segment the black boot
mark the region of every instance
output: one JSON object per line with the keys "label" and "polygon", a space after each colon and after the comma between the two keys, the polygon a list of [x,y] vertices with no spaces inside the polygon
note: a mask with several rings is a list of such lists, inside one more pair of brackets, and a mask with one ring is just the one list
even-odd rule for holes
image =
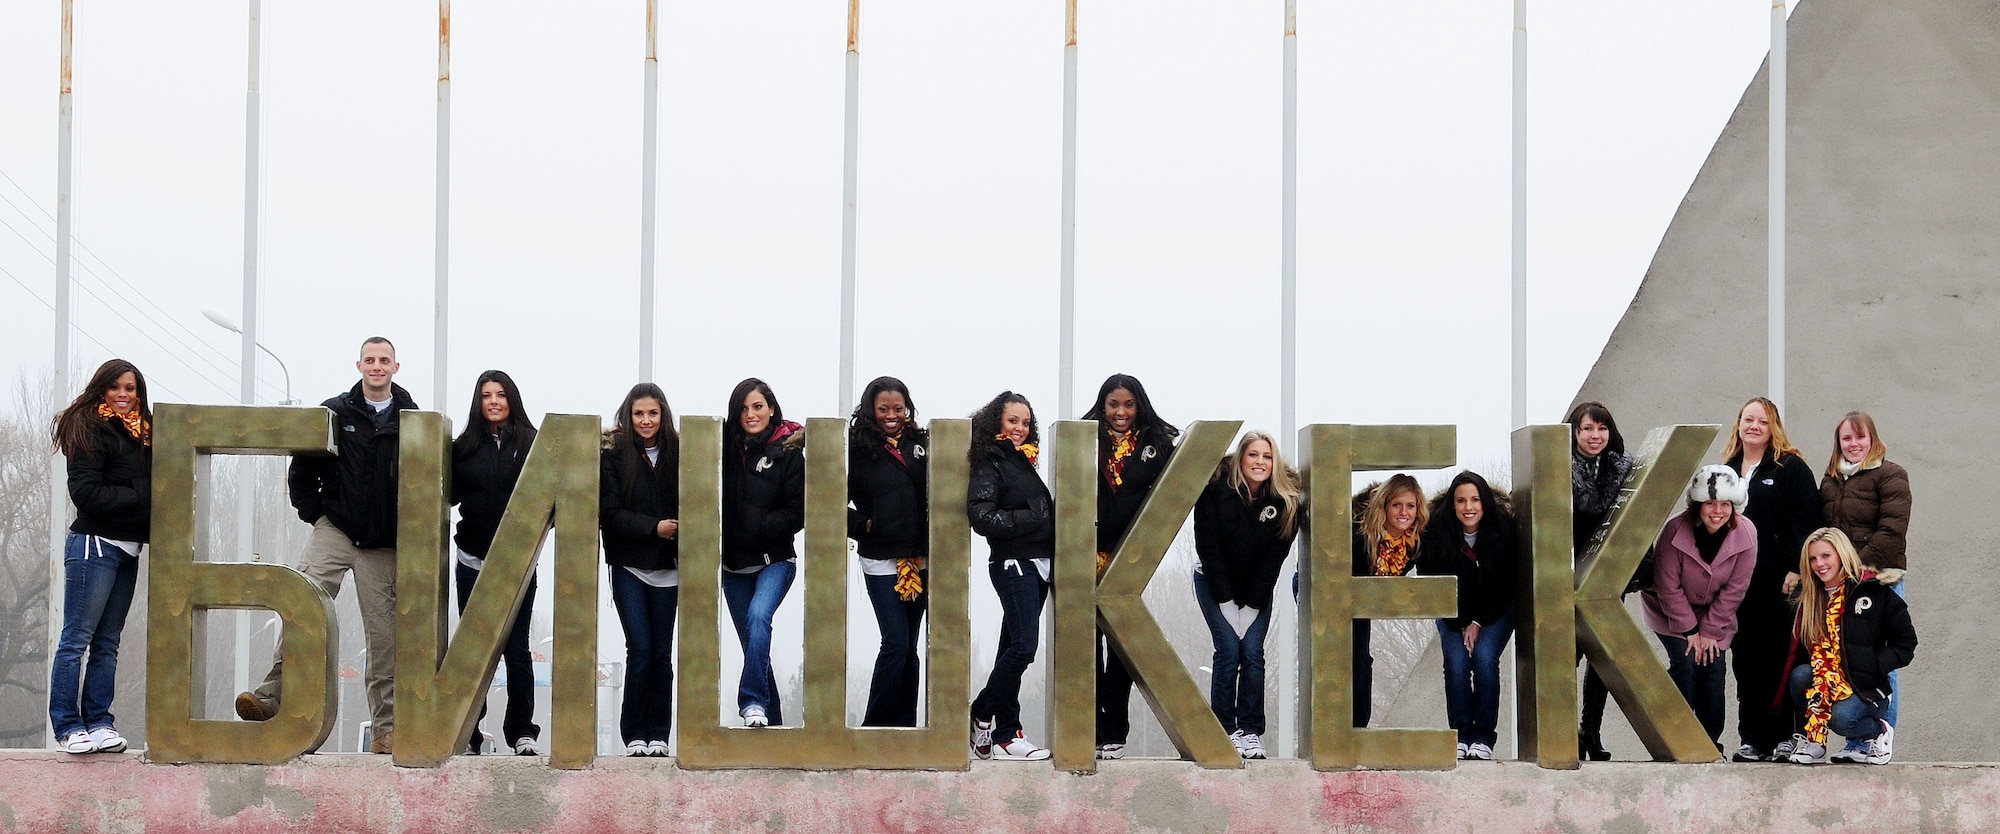
{"label": "black boot", "polygon": [[1610,761],[1611,753],[1603,747],[1598,732],[1579,732],[1579,752],[1581,760],[1590,761]]}

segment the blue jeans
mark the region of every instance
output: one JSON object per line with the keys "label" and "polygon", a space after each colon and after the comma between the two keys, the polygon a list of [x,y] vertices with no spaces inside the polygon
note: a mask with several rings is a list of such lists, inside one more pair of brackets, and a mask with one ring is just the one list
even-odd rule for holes
{"label": "blue jeans", "polygon": [[[503,736],[502,743],[510,752],[514,742],[522,738],[539,739],[540,727],[533,722],[535,684],[529,640],[534,597],[537,589],[537,578],[530,572],[526,592],[504,644],[502,657],[507,673],[507,705],[502,721]],[[463,564],[454,562],[458,611],[462,615],[481,572]],[[472,750],[478,750],[481,737],[476,723],[469,740]],[[483,722],[486,712],[485,698],[482,696],[479,722]]]}
{"label": "blue jeans", "polygon": [[[915,727],[920,683],[920,662],[917,646],[927,605],[927,593],[919,593],[914,600],[904,601],[895,589],[898,577],[894,575],[864,575],[864,585],[880,630],[881,640],[871,679],[867,704],[862,723],[866,727]],[[928,582],[927,571],[918,575]]]}
{"label": "blue jeans", "polygon": [[737,699],[739,711],[752,705],[764,708],[770,725],[781,725],[783,721],[780,695],[771,663],[772,619],[794,581],[797,562],[788,560],[768,565],[755,573],[741,574],[724,571],[721,575],[721,588],[731,619],[744,652],[744,658]]}
{"label": "blue jeans", "polygon": [[1011,560],[988,564],[989,578],[1001,605],[1003,617],[994,664],[986,683],[971,705],[971,714],[974,719],[993,718],[996,743],[1011,739],[1021,730],[1019,692],[1023,675],[1038,651],[1041,612],[1050,588],[1029,560]]}
{"label": "blue jeans", "polygon": [[1725,723],[1725,686],[1727,665],[1720,656],[1705,664],[1697,664],[1692,656],[1688,654],[1689,640],[1674,635],[1656,634],[1668,654],[1668,674],[1712,741],[1719,742]]}
{"label": "blue jeans", "polygon": [[[1902,693],[1899,687],[1898,670],[1891,670],[1888,675],[1888,679],[1891,691],[1890,697],[1883,711],[1882,719],[1886,721],[1892,729],[1897,726],[1901,697]],[[1907,599],[1905,590],[1907,583],[1907,577],[1889,587],[1901,598]]]}
{"label": "blue jeans", "polygon": [[115,720],[110,708],[114,699],[116,665],[121,635],[134,595],[138,570],[137,557],[91,536],[69,532],[65,544],[63,599],[64,619],[51,669],[50,696],[50,720],[58,738],[73,732],[114,726]]}
{"label": "blue jeans", "polygon": [[647,584],[621,566],[609,566],[612,599],[626,642],[626,666],[620,717],[621,738],[625,742],[670,740],[674,689],[673,642],[679,587],[655,587]]}
{"label": "blue jeans", "polygon": [[[1829,729],[1850,742],[1864,742],[1882,734],[1882,705],[1869,703],[1856,695],[1832,703]],[[1801,664],[1792,670],[1789,683],[1792,704],[1802,727],[1808,713],[1806,691],[1812,684],[1812,671],[1809,664]]]}
{"label": "blue jeans", "polygon": [[1210,707],[1226,731],[1262,735],[1266,730],[1264,703],[1265,675],[1264,644],[1271,614],[1268,607],[1261,611],[1242,637],[1238,637],[1234,628],[1223,618],[1220,606],[1212,597],[1205,576],[1197,572],[1193,578],[1194,595],[1211,635],[1213,646]]}
{"label": "blue jeans", "polygon": [[1442,653],[1449,726],[1458,732],[1458,741],[1465,744],[1482,743],[1491,746],[1496,743],[1500,681],[1499,660],[1514,628],[1514,613],[1511,609],[1492,624],[1481,627],[1473,650],[1468,652],[1464,644],[1464,630],[1450,628],[1443,619],[1437,621]]}

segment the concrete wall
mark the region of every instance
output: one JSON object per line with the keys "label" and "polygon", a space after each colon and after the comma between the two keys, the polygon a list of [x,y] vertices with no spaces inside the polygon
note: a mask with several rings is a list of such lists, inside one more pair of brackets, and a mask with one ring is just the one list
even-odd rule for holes
{"label": "concrete wall", "polygon": [[[1922,645],[1902,680],[1906,698],[1897,739],[1898,761],[1991,760],[2000,738],[1991,682],[2000,678],[2000,658],[1988,636],[2000,619],[2000,598],[1986,569],[1994,563],[1993,510],[1986,496],[2000,434],[2000,211],[2000,5],[1988,0],[1804,0],[1792,14],[1789,33],[1788,374],[1783,423],[1817,473],[1832,452],[1835,420],[1853,408],[1872,412],[1894,459],[1911,472],[1915,503],[1909,543],[1909,596]],[[1577,397],[1609,404],[1631,441],[1646,427],[1679,422],[1730,422],[1744,400],[1765,393],[1767,82],[1762,72],[1751,83],[1677,213],[1631,306]]]}
{"label": "concrete wall", "polygon": [[669,760],[607,759],[588,771],[566,772],[515,757],[460,758],[438,770],[395,769],[381,757],[329,754],[279,766],[149,766],[130,754],[71,757],[50,753],[0,754],[0,832],[382,832],[392,834],[468,830],[504,832],[873,832],[1361,832],[1742,830],[1825,831],[1978,831],[2000,827],[2000,767],[1603,764],[1578,771],[1547,771],[1520,763],[1471,763],[1443,773],[1316,773],[1296,761],[1257,762],[1240,771],[1203,771],[1182,762],[1116,761],[1092,777],[1058,773],[1045,764],[983,762],[966,773],[679,771]]}

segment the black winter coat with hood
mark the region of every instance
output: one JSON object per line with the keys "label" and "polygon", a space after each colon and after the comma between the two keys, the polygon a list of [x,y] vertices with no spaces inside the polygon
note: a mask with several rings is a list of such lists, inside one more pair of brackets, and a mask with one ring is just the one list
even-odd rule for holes
{"label": "black winter coat with hood", "polygon": [[1229,486],[1224,474],[1237,465],[1234,454],[1225,459],[1195,504],[1193,511],[1197,557],[1211,597],[1216,603],[1232,602],[1245,607],[1268,611],[1275,587],[1297,532],[1296,525],[1289,534],[1282,529],[1283,502],[1267,487],[1250,501]]}
{"label": "black winter coat with hood", "polygon": [[76,506],[77,516],[68,529],[72,532],[111,540],[146,543],[150,535],[150,448],[133,436],[120,420],[93,417],[85,448],[68,457],[66,464],[68,494]]}
{"label": "black winter coat with hood", "polygon": [[[1776,458],[1768,448],[1748,480],[1748,503],[1742,514],[1753,522],[1759,534],[1757,560],[1743,611],[1754,617],[1760,612],[1782,616],[1788,613],[1782,609],[1784,597],[1782,587],[1785,575],[1798,569],[1804,538],[1821,526],[1822,498],[1813,472],[1804,459],[1793,452]],[[1726,463],[1734,471],[1741,472],[1741,452]]]}
{"label": "black winter coat with hood", "polygon": [[[1889,587],[1871,578],[1857,582],[1850,581],[1841,617],[1841,643],[1843,671],[1856,695],[1873,704],[1881,704],[1893,691],[1887,674],[1912,662],[1918,641],[1905,601]],[[1810,652],[1795,640],[1791,655],[1795,664],[1809,663]]]}
{"label": "black winter coat with hood", "polygon": [[1489,511],[1481,520],[1473,544],[1467,547],[1459,520],[1451,511],[1448,492],[1443,503],[1433,502],[1430,527],[1423,532],[1418,559],[1417,573],[1433,576],[1455,576],[1458,580],[1458,615],[1443,620],[1453,630],[1463,630],[1469,622],[1476,621],[1483,626],[1490,625],[1512,610],[1515,604],[1518,560],[1515,523],[1505,511]]}
{"label": "black winter coat with hood", "polygon": [[479,438],[479,442],[453,450],[451,489],[451,502],[459,507],[460,517],[454,537],[456,546],[470,556],[482,559],[486,557],[507,503],[511,497],[537,433],[532,427],[519,429],[510,424],[503,426],[497,440],[489,434]]}
{"label": "black winter coat with hood", "polygon": [[894,453],[880,442],[868,447],[857,437],[849,445],[848,493],[851,506],[847,513],[848,536],[856,542],[859,557],[875,559],[922,557],[928,552],[927,470],[930,451],[927,434],[907,426]]}
{"label": "black winter coat with hood", "polygon": [[723,568],[740,573],[797,557],[794,537],[804,526],[804,459],[805,433],[799,423],[783,421],[759,437],[745,437],[737,449],[725,449],[723,465]]}
{"label": "black winter coat with hood", "polygon": [[640,570],[661,570],[677,568],[677,540],[658,537],[657,530],[660,521],[678,518],[678,467],[671,464],[652,464],[641,454],[636,478],[628,485],[620,477],[620,433],[615,429],[604,433],[600,456],[600,519],[606,563],[615,567],[628,567]]}
{"label": "black winter coat with hood", "polygon": [[396,540],[399,469],[399,412],[419,407],[405,389],[392,383],[392,403],[379,421],[363,395],[360,381],[349,391],[326,400],[321,405],[332,412],[338,425],[338,452],[333,456],[293,456],[287,476],[291,501],[300,519],[310,524],[323,516],[342,531],[355,547],[366,549],[394,547]]}
{"label": "black winter coat with hood", "polygon": [[993,440],[988,442],[987,455],[970,469],[967,497],[968,520],[973,530],[989,541],[989,563],[1053,557],[1054,525],[1052,496],[1033,465],[1022,452],[1006,440]]}
{"label": "black winter coat with hood", "polygon": [[1114,442],[1101,432],[1098,444],[1097,533],[1097,548],[1099,552],[1113,554],[1171,458],[1175,448],[1173,437],[1149,428],[1142,430],[1135,449],[1126,460],[1120,474],[1120,484],[1114,487],[1106,473]]}

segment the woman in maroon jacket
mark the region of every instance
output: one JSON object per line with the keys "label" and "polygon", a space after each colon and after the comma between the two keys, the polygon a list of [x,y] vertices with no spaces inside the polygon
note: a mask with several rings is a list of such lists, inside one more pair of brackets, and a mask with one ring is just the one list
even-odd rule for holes
{"label": "woman in maroon jacket", "polygon": [[1725,655],[1737,631],[1737,612],[1749,587],[1757,556],[1757,530],[1753,523],[1738,514],[1748,501],[1748,489],[1736,472],[1727,466],[1710,465],[1698,470],[1686,490],[1687,510],[1668,520],[1654,546],[1655,582],[1641,597],[1647,624],[1657,635],[1668,653],[1669,675],[1721,753],[1720,737],[1725,721]]}

